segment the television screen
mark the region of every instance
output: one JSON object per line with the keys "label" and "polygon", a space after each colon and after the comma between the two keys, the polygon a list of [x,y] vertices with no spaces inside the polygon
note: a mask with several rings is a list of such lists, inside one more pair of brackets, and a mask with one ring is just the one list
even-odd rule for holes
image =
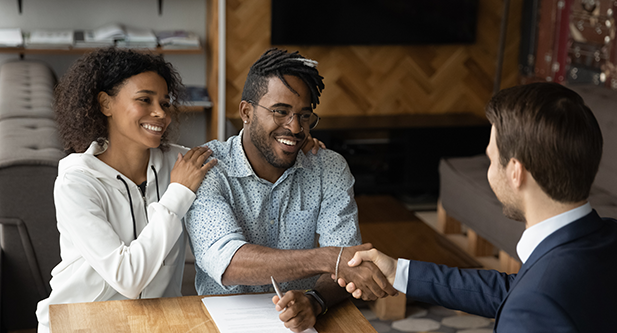
{"label": "television screen", "polygon": [[272,0],[271,43],[275,45],[285,44],[298,45],[373,45],[430,44],[459,44],[475,42],[478,0]]}

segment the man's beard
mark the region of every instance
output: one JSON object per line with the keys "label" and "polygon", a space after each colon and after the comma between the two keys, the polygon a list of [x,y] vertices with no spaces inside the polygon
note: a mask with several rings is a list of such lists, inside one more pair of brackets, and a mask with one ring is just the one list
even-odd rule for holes
{"label": "man's beard", "polygon": [[507,204],[506,204],[502,202],[502,210],[504,215],[508,218],[517,221],[526,223],[526,219],[524,213],[517,207],[513,205]]}
{"label": "man's beard", "polygon": [[[286,169],[292,167],[295,163],[295,158],[288,161],[282,159],[277,156],[273,148],[268,143],[268,139],[269,137],[258,123],[257,117],[255,114],[254,121],[250,125],[250,138],[252,143],[259,151],[267,162],[271,165],[277,168]],[[289,130],[283,135],[302,139],[306,136],[303,132],[293,135]],[[282,151],[286,155],[296,155],[297,153],[293,153]]]}

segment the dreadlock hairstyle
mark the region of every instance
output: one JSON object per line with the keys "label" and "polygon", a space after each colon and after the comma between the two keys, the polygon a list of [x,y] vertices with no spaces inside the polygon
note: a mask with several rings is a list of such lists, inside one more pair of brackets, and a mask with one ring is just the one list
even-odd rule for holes
{"label": "dreadlock hairstyle", "polygon": [[323,79],[316,68],[318,62],[303,57],[297,52],[289,53],[285,50],[280,50],[276,48],[271,48],[264,53],[251,67],[247,76],[242,95],[242,100],[249,101],[259,101],[267,92],[268,82],[269,78],[276,76],[282,81],[284,85],[294,93],[298,94],[288,83],[284,78],[284,75],[290,75],[298,77],[304,82],[311,92],[311,105],[313,109],[319,104],[319,98],[324,87]]}

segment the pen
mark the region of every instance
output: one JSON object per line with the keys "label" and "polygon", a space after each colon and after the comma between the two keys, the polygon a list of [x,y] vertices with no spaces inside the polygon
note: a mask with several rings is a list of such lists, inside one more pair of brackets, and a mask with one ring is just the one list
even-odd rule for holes
{"label": "pen", "polygon": [[272,275],[271,278],[272,284],[279,299],[282,299],[283,297],[282,293],[281,292],[280,287]]}

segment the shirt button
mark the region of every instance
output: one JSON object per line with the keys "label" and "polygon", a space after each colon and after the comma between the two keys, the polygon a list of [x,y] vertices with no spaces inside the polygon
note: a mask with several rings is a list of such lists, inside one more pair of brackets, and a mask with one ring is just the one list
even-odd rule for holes
{"label": "shirt button", "polygon": [[270,220],[270,224],[273,225],[274,224],[274,220]]}

